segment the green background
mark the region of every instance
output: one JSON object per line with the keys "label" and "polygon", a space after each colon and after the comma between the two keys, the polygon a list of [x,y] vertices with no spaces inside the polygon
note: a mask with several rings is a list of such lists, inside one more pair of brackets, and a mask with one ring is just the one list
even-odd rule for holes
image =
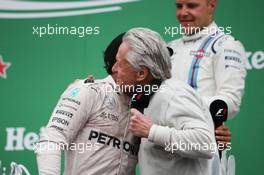
{"label": "green background", "polygon": [[[18,19],[6,19],[1,17],[1,13],[31,13],[35,11],[23,11],[0,10],[0,54],[4,61],[13,63],[7,70],[7,79],[0,78],[0,158],[1,162],[0,175],[4,173],[9,174],[11,161],[22,164],[33,174],[37,174],[37,167],[34,152],[26,148],[25,143],[22,143],[23,150],[5,150],[8,140],[7,128],[25,128],[22,141],[34,133],[39,135],[40,127],[45,126],[60,95],[70,82],[78,78],[83,78],[92,73],[97,79],[107,76],[103,66],[102,52],[110,41],[117,35],[134,27],[148,27],[160,33],[167,42],[179,37],[179,35],[172,37],[165,33],[165,27],[178,27],[175,15],[175,0],[141,0],[137,2],[118,4],[122,10],[104,13],[52,18]],[[215,18],[218,25],[223,27],[232,26],[232,34],[243,43],[247,52],[251,53],[248,59],[248,70],[245,93],[240,114],[228,122],[232,132],[232,149],[229,153],[234,154],[236,159],[237,175],[254,175],[261,174],[264,154],[262,147],[264,142],[263,129],[264,116],[262,99],[264,99],[263,87],[264,81],[264,62],[263,41],[264,37],[263,10],[264,2],[257,0],[237,0],[229,1],[225,0],[218,2]],[[99,27],[100,34],[96,35],[88,35],[82,38],[77,35],[48,35],[40,37],[33,34],[33,27],[49,25],[64,26],[84,26]],[[252,63],[252,59],[258,59],[261,68],[256,68]],[[64,10],[43,10],[42,12],[52,12]],[[14,147],[17,142],[13,142]]]}

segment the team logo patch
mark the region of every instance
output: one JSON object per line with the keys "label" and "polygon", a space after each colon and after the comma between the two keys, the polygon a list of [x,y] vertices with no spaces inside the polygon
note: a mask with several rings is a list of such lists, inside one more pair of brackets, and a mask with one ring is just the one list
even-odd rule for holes
{"label": "team logo patch", "polygon": [[77,88],[73,89],[70,93],[71,98],[72,97],[76,97],[80,91],[80,88]]}
{"label": "team logo patch", "polygon": [[197,51],[190,51],[190,55],[193,56],[194,56],[198,59],[205,57],[209,57],[210,55],[210,53],[209,52],[205,52],[203,48]]}

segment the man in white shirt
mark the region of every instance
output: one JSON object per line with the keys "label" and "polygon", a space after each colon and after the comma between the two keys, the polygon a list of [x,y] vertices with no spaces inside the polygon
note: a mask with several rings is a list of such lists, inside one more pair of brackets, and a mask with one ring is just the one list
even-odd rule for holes
{"label": "man in white shirt", "polygon": [[131,109],[131,115],[130,129],[134,135],[142,138],[140,146],[139,157],[140,174],[143,175],[177,175],[200,175],[211,174],[210,162],[216,151],[216,147],[213,122],[206,105],[197,93],[191,87],[186,84],[171,78],[171,62],[169,52],[167,49],[167,45],[158,33],[144,28],[135,28],[130,30],[124,35],[123,40],[116,57],[117,61],[112,70],[117,76],[117,83],[128,93],[133,93],[138,92],[136,88],[141,86],[145,87],[149,85],[158,84],[160,88],[151,89],[156,92],[150,98],[149,106],[144,111],[145,116],[135,109]]}

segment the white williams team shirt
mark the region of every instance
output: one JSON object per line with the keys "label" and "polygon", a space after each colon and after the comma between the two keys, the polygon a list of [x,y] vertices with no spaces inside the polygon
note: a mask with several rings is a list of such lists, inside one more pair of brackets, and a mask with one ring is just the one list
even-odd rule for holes
{"label": "white williams team shirt", "polygon": [[239,109],[244,90],[246,73],[245,64],[246,55],[243,47],[240,42],[235,40],[232,36],[224,34],[217,26],[214,21],[208,28],[197,34],[190,36],[184,36],[181,38],[170,42],[169,45],[174,51],[174,55],[171,57],[172,61],[172,77],[184,81],[194,88],[204,99],[209,106],[214,99],[220,99],[226,102],[228,106],[228,118],[234,117],[239,111]]}

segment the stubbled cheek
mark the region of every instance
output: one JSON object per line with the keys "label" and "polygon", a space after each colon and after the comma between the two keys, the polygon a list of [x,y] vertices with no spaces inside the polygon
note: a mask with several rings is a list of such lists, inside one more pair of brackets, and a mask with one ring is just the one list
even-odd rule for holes
{"label": "stubbled cheek", "polygon": [[201,14],[200,15],[205,13],[207,11],[203,8],[197,8],[196,11],[197,14]]}

